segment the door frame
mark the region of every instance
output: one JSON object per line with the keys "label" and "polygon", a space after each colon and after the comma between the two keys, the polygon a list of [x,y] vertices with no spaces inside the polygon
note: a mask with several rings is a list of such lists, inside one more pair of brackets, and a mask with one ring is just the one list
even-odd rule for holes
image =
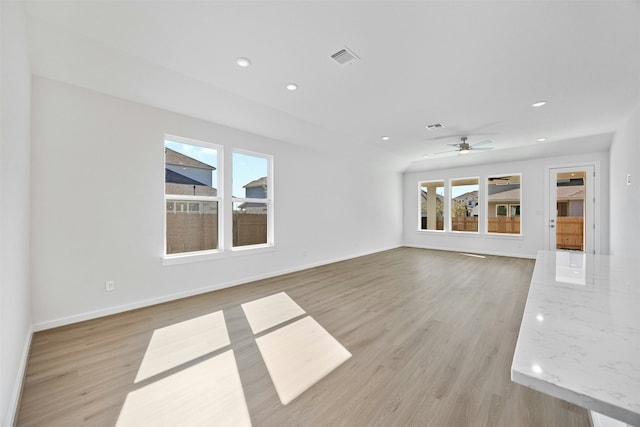
{"label": "door frame", "polygon": [[[592,177],[594,201],[593,202],[593,213],[592,224],[587,224],[586,209],[585,210],[585,233],[591,232],[593,237],[593,244],[592,253],[599,254],[601,247],[601,228],[600,224],[601,218],[601,180],[600,161],[592,161],[588,162],[568,163],[546,166],[544,180],[545,187],[544,194],[544,205],[545,209],[544,214],[544,240],[545,238],[544,247],[550,251],[555,251],[555,248],[550,248],[550,239],[549,235],[550,229],[550,221],[551,217],[550,212],[551,207],[550,200],[550,174],[552,169],[570,168],[593,167],[595,176]],[[585,247],[585,253],[588,253]]]}

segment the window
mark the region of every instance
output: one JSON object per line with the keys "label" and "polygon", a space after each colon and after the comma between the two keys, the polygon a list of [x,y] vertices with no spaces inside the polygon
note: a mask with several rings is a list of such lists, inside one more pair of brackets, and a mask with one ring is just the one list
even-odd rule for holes
{"label": "window", "polygon": [[487,190],[488,216],[487,231],[490,233],[517,234],[521,233],[521,174],[510,174],[512,175],[494,176],[487,178]]}
{"label": "window", "polygon": [[273,244],[272,219],[272,193],[271,176],[272,160],[270,156],[254,153],[234,152],[232,156],[232,178],[233,194],[232,201],[233,223],[232,227],[233,247],[239,247],[257,245]]}
{"label": "window", "polygon": [[165,253],[168,255],[195,252],[219,250],[219,226],[218,209],[221,202],[218,192],[218,160],[220,152],[219,147],[202,142],[167,136],[165,140],[165,197],[166,211],[165,234]]}
{"label": "window", "polygon": [[479,180],[476,176],[475,178],[464,178],[451,180],[451,231],[478,232],[478,206]]}
{"label": "window", "polygon": [[444,180],[419,182],[419,224],[420,230],[444,230]]}

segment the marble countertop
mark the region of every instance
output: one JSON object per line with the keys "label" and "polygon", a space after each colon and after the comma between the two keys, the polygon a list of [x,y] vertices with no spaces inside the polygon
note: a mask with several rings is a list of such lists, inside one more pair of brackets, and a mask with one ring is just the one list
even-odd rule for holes
{"label": "marble countertop", "polygon": [[511,369],[512,381],[636,426],[640,426],[640,260],[600,255],[578,253],[539,251],[537,257]]}

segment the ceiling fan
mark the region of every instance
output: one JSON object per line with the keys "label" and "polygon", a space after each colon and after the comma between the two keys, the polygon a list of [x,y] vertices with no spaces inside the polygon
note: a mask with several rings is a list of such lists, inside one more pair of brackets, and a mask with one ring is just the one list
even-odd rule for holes
{"label": "ceiling fan", "polygon": [[469,139],[466,137],[461,137],[461,142],[458,143],[448,144],[449,146],[456,147],[456,149],[437,153],[434,154],[434,156],[457,153],[459,155],[464,155],[468,154],[472,151],[486,151],[491,150],[495,147],[487,147],[485,146],[492,143],[492,141],[487,139],[470,145],[467,141]]}

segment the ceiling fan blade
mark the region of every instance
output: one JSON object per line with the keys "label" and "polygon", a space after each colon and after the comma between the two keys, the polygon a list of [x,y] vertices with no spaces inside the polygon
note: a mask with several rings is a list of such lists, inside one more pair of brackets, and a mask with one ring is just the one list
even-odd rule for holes
{"label": "ceiling fan blade", "polygon": [[452,143],[450,144],[446,144],[449,146],[460,148],[460,143]]}
{"label": "ceiling fan blade", "polygon": [[430,154],[427,158],[438,158],[456,155],[460,152],[457,150],[449,150],[451,151],[447,151]]}
{"label": "ceiling fan blade", "polygon": [[433,153],[433,155],[435,155],[454,152],[460,151],[456,149],[457,150],[448,150],[446,151]]}
{"label": "ceiling fan blade", "polygon": [[493,147],[478,147],[472,146],[471,149],[473,151],[487,151],[492,150],[495,148]]}
{"label": "ceiling fan blade", "polygon": [[470,145],[472,147],[474,147],[482,145],[492,144],[493,142],[490,140],[487,139]]}

